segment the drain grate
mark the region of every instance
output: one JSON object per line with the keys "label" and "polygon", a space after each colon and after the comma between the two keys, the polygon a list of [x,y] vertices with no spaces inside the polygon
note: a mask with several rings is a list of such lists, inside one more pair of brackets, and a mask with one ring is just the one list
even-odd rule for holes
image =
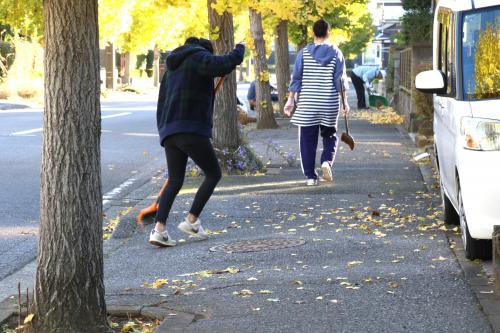
{"label": "drain grate", "polygon": [[217,252],[235,253],[252,252],[256,252],[288,248],[298,246],[305,244],[305,240],[295,239],[259,239],[257,240],[250,240],[238,241],[230,243],[218,245],[211,248],[210,247],[210,251]]}

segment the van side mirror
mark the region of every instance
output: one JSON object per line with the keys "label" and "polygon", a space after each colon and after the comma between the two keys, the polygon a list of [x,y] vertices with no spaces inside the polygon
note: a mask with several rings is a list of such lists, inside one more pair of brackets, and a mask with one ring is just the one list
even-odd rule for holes
{"label": "van side mirror", "polygon": [[425,71],[418,74],[415,79],[415,85],[416,89],[423,93],[427,93],[446,94],[447,90],[447,82],[445,74],[439,70],[428,70],[430,71]]}

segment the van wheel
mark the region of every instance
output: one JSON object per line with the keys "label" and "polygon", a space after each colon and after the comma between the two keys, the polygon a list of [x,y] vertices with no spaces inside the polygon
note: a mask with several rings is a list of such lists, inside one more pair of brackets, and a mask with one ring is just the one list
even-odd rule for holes
{"label": "van wheel", "polygon": [[490,260],[492,256],[492,241],[483,239],[476,239],[472,238],[468,230],[467,221],[463,205],[461,190],[459,186],[458,193],[459,215],[463,244],[466,258],[472,260],[479,259],[486,260]]}
{"label": "van wheel", "polygon": [[443,191],[443,186],[441,181],[440,183],[440,187],[443,209],[444,220],[445,224],[452,225],[458,225],[460,224],[460,220],[459,216],[451,202],[445,193],[444,189]]}

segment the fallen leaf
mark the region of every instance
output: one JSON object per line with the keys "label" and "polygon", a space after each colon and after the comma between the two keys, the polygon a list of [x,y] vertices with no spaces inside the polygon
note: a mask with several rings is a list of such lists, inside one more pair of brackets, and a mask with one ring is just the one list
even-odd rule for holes
{"label": "fallen leaf", "polygon": [[389,287],[395,289],[395,288],[399,288],[400,285],[396,282],[390,282],[389,285]]}
{"label": "fallen leaf", "polygon": [[261,290],[257,293],[262,294],[271,294],[274,293],[270,290]]}
{"label": "fallen leaf", "polygon": [[34,314],[30,314],[26,316],[24,320],[24,323],[25,325],[28,324],[32,322],[34,317]]}
{"label": "fallen leaf", "polygon": [[134,329],[135,323],[131,321],[128,322],[122,327],[121,332],[134,332]]}
{"label": "fallen leaf", "polygon": [[233,295],[239,295],[243,297],[247,297],[253,295],[253,292],[251,290],[247,289],[242,289],[244,290],[238,291],[233,292]]}
{"label": "fallen leaf", "polygon": [[349,262],[348,262],[347,266],[349,267],[347,268],[352,268],[354,266],[359,265],[363,263],[362,261],[351,261]]}

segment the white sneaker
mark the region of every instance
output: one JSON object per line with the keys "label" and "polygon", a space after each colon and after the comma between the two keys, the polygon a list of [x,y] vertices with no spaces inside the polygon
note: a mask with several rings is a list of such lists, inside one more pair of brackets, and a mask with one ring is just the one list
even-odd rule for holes
{"label": "white sneaker", "polygon": [[323,162],[321,166],[323,174],[323,179],[329,182],[331,182],[333,181],[332,170],[330,164],[326,161],[324,162]]}
{"label": "white sneaker", "polygon": [[208,235],[203,228],[201,224],[201,220],[199,219],[194,223],[189,222],[186,216],[186,219],[179,224],[178,227],[179,230],[186,233],[196,237],[205,239],[208,238]]}
{"label": "white sneaker", "polygon": [[319,184],[317,179],[307,179],[305,183],[307,187],[308,186],[317,186]]}
{"label": "white sneaker", "polygon": [[169,247],[174,246],[176,245],[176,241],[172,240],[169,235],[167,230],[164,231],[160,233],[154,227],[150,235],[149,242],[150,244],[162,247]]}

